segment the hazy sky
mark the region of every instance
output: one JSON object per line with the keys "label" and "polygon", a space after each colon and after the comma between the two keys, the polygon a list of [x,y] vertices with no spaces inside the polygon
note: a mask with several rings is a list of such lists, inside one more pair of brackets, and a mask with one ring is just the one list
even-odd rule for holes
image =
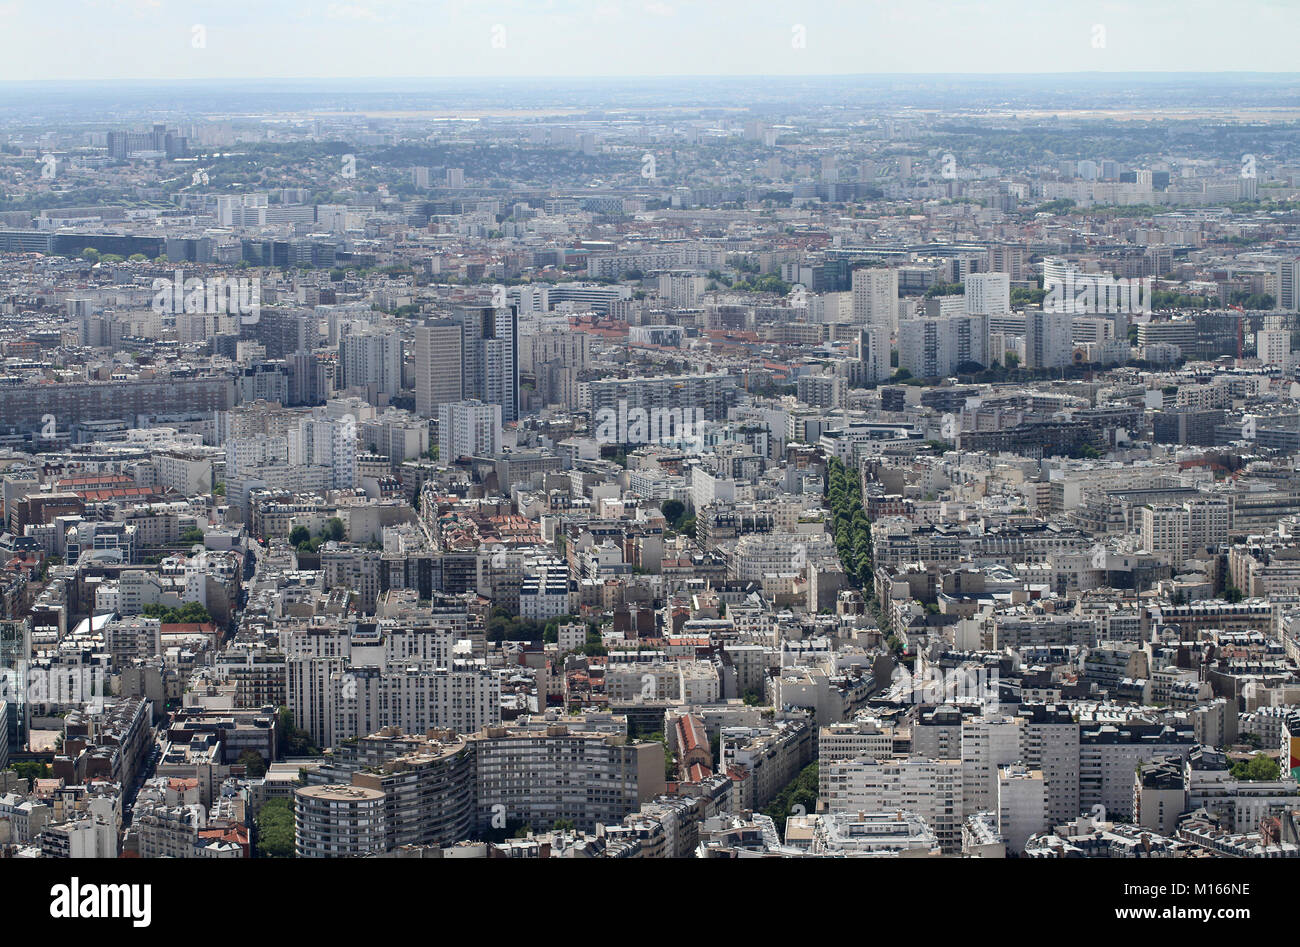
{"label": "hazy sky", "polygon": [[331,3],[302,0],[0,0],[0,79],[193,79],[263,77],[599,76],[1117,71],[1295,71],[1300,0],[877,0],[343,0]]}

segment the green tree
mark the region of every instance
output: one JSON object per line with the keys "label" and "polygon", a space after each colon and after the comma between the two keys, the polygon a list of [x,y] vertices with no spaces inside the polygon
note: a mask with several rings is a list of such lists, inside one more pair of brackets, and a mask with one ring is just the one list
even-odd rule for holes
{"label": "green tree", "polygon": [[1230,771],[1233,778],[1245,781],[1272,781],[1280,778],[1280,767],[1277,761],[1266,754],[1257,753],[1248,761],[1234,763]]}
{"label": "green tree", "polygon": [[772,802],[762,811],[776,822],[777,830],[784,836],[785,826],[788,816],[801,812],[805,814],[815,812],[818,789],[818,765],[815,761],[805,768],[779,792]]}
{"label": "green tree", "polygon": [[320,750],[314,744],[310,733],[296,726],[292,710],[287,707],[280,707],[278,723],[280,731],[279,738],[283,756],[320,756]]}
{"label": "green tree", "polygon": [[288,541],[290,545],[297,547],[311,539],[311,532],[307,527],[300,525],[292,528],[288,536]]}
{"label": "green tree", "polygon": [[20,778],[28,780],[51,778],[51,768],[48,764],[37,761],[19,761],[11,764],[9,769],[17,773]]}
{"label": "green tree", "polygon": [[260,754],[250,748],[242,752],[238,758],[237,762],[245,767],[246,777],[253,779],[260,778],[265,775],[267,769],[266,762]]}
{"label": "green tree", "polygon": [[664,502],[661,507],[662,512],[669,523],[674,529],[678,528],[686,510],[685,504],[675,499],[671,499]]}
{"label": "green tree", "polygon": [[343,540],[346,534],[344,523],[339,517],[331,517],[326,523],[322,534],[325,539],[338,542]]}
{"label": "green tree", "polygon": [[273,799],[263,805],[256,816],[257,838],[256,852],[259,857],[276,858],[289,858],[295,856],[294,837],[295,824],[292,803],[286,799]]}

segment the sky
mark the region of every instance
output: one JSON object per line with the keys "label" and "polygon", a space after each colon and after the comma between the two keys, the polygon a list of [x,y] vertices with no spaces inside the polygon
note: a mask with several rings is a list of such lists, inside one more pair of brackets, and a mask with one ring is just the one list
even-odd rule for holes
{"label": "sky", "polygon": [[805,0],[344,0],[317,2],[302,0],[0,0],[0,80],[60,80],[305,78],[658,76],[980,73],[1295,71],[1300,0]]}

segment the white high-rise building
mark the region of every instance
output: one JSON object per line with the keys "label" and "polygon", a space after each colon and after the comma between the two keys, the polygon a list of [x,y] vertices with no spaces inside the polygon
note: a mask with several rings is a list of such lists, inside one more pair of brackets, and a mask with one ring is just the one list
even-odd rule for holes
{"label": "white high-rise building", "polygon": [[899,309],[898,280],[898,270],[891,268],[865,267],[852,271],[852,310],[854,323],[884,327],[891,333],[897,330]]}
{"label": "white high-rise building", "polygon": [[970,813],[992,810],[996,807],[998,775],[1002,767],[1021,760],[1022,725],[1015,717],[978,717],[963,719],[961,737],[964,808]]}
{"label": "white high-rise building", "polygon": [[385,726],[397,726],[408,732],[421,732],[430,727],[451,727],[466,734],[500,721],[500,685],[498,673],[476,662],[456,660],[453,653],[458,636],[463,633],[456,618],[436,617],[418,625],[405,625],[390,621],[379,622],[374,631],[361,634],[343,623],[294,629],[286,637],[286,699],[296,718],[321,746],[332,746],[344,739],[372,733]]}
{"label": "white high-rise building", "polygon": [[355,419],[346,418],[338,419],[308,417],[301,420],[289,438],[289,464],[296,467],[313,466],[330,468],[330,489],[347,489],[356,485],[357,454],[357,432]]}
{"label": "white high-rise building", "polygon": [[1010,276],[1006,273],[971,273],[964,282],[967,313],[974,315],[1002,315],[1010,312]]}
{"label": "white high-rise building", "polygon": [[1006,841],[1008,851],[1018,854],[1022,853],[1029,838],[1034,834],[1048,830],[1046,793],[1043,773],[1038,770],[1031,770],[1019,765],[1002,767],[996,774],[996,809],[998,817],[998,832]]}
{"label": "white high-rise building", "polygon": [[1291,357],[1291,339],[1289,330],[1269,328],[1258,331],[1256,335],[1258,356],[1264,364],[1285,367],[1289,365]]}
{"label": "white high-rise building", "polygon": [[918,378],[942,377],[953,374],[964,362],[987,366],[987,316],[956,315],[936,318],[924,317],[904,321],[899,327],[899,366]]}
{"label": "white high-rise building", "polygon": [[502,426],[502,410],[499,404],[489,404],[476,400],[443,403],[439,408],[439,458],[444,462],[451,462],[462,456],[494,456],[501,452]]}
{"label": "white high-rise building", "polygon": [[516,306],[520,315],[535,314],[544,314],[549,312],[550,306],[549,296],[550,286],[537,284],[513,286],[507,289],[507,302]]}
{"label": "white high-rise building", "polygon": [[1141,509],[1140,535],[1143,547],[1148,551],[1165,559],[1177,570],[1188,559],[1204,556],[1206,547],[1226,544],[1229,530],[1229,505],[1226,497],[1207,496],[1180,504],[1148,504]]}
{"label": "white high-rise building", "polygon": [[1072,314],[1066,312],[1031,311],[1026,314],[1025,357],[1025,367],[1034,369],[1049,368],[1061,368],[1070,364],[1073,350]]}
{"label": "white high-rise building", "polygon": [[402,348],[400,334],[395,330],[359,329],[341,336],[339,348],[341,375],[340,388],[352,388],[373,389],[374,393],[395,396],[401,392],[402,372]]}
{"label": "white high-rise building", "polygon": [[819,804],[824,804],[830,813],[848,813],[886,811],[908,811],[921,816],[934,830],[945,853],[953,854],[961,850],[961,826],[965,819],[963,802],[962,765],[959,760],[934,760],[912,757],[880,760],[868,758],[834,760],[819,765]]}

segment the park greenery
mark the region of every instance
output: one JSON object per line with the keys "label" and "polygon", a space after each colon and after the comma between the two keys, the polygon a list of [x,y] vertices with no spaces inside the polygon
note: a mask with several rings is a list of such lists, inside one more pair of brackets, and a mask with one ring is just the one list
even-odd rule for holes
{"label": "park greenery", "polygon": [[787,817],[793,814],[807,814],[815,811],[818,792],[818,764],[814,762],[807,766],[790,782],[784,787],[762,812],[772,818],[780,835],[784,837]]}
{"label": "park greenery", "polygon": [[179,607],[174,607],[157,604],[147,604],[142,607],[142,614],[150,618],[157,618],[164,624],[188,624],[192,623],[205,624],[212,621],[212,617],[206,607],[197,602],[188,602]]}

